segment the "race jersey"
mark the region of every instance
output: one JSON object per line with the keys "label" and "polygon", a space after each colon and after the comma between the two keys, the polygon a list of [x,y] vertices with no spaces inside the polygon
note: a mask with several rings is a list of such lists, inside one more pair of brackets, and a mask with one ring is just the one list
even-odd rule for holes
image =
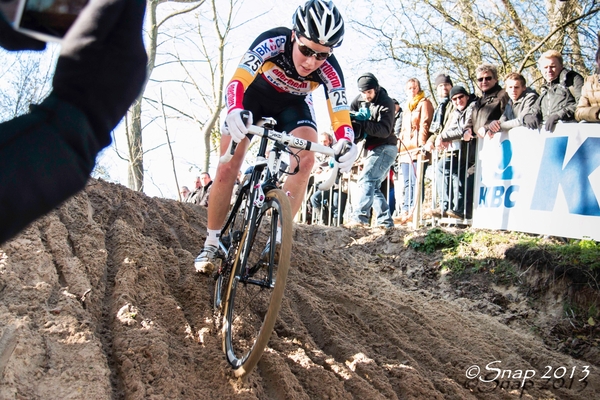
{"label": "race jersey", "polygon": [[349,106],[346,96],[343,75],[335,56],[331,55],[317,70],[305,77],[300,76],[297,72],[293,63],[292,56],[293,44],[291,40],[292,31],[288,28],[282,27],[269,30],[263,33],[257,38],[243,57],[226,89],[226,103],[229,111],[236,109],[243,109],[243,99],[246,89],[251,85],[269,99],[280,99],[284,102],[286,98],[301,96],[305,97],[323,84],[330,117],[336,139],[345,138],[353,142],[354,138],[349,112]]}

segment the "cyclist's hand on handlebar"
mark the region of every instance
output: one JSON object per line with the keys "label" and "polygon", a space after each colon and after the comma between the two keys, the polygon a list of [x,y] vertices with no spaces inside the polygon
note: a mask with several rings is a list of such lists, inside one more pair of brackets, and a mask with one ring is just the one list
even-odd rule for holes
{"label": "cyclist's hand on handlebar", "polygon": [[246,110],[238,109],[234,109],[229,112],[225,119],[226,129],[222,130],[222,134],[230,134],[234,142],[239,143],[245,138],[248,133],[248,126],[252,125],[253,121],[253,117],[251,112]]}
{"label": "cyclist's hand on handlebar", "polygon": [[358,150],[357,146],[353,143],[346,139],[340,139],[333,147],[335,158],[338,162],[340,171],[343,173],[349,172],[352,166],[358,155]]}

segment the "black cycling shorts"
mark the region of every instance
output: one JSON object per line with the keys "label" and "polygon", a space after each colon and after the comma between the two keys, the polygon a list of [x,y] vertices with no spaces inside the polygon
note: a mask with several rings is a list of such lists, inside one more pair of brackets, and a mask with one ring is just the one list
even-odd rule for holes
{"label": "black cycling shorts", "polygon": [[254,124],[256,124],[261,118],[268,117],[274,118],[277,122],[275,129],[276,131],[290,133],[295,129],[302,126],[309,126],[316,130],[317,129],[311,95],[305,96],[295,96],[287,94],[275,95],[265,95],[251,86],[245,91],[243,102],[244,109],[252,111]]}

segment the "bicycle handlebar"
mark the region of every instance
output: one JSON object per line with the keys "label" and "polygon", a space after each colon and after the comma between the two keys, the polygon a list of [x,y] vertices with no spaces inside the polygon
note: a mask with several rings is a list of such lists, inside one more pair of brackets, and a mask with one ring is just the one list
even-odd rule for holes
{"label": "bicycle handlebar", "polygon": [[[272,130],[261,126],[253,125],[248,126],[248,133],[259,136],[266,136],[270,139],[278,142],[290,147],[298,149],[321,153],[330,157],[334,156],[334,150],[330,147],[326,146],[290,135]],[[328,177],[320,184],[318,190],[325,191],[331,188],[335,182],[339,169],[339,165],[336,161]],[[231,140],[228,148],[224,155],[220,157],[219,162],[222,163],[226,163],[230,161],[234,154],[237,143]]]}

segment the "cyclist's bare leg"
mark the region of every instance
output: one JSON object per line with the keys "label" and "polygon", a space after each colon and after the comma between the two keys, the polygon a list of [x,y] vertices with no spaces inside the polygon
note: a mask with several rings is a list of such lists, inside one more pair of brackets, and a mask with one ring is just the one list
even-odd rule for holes
{"label": "cyclist's bare leg", "polygon": [[[289,175],[286,179],[283,190],[290,193],[289,199],[291,208],[292,217],[294,217],[300,208],[305,195],[309,178],[311,174],[314,162],[314,153],[310,151],[302,151],[298,154],[300,158],[300,171],[295,175]],[[318,142],[318,136],[317,132],[314,128],[307,126],[303,126],[295,129],[290,132],[291,135],[314,142]],[[291,161],[290,172],[296,168],[296,161],[292,156]]]}
{"label": "cyclist's bare leg", "polygon": [[[218,163],[217,170],[211,188],[208,209],[208,214],[207,229],[221,229],[229,210],[234,185],[239,171],[242,165],[246,151],[250,142],[247,138],[238,144],[234,155],[230,161],[226,163]],[[231,137],[227,135],[223,135],[220,144],[220,154],[222,155],[227,151]]]}

